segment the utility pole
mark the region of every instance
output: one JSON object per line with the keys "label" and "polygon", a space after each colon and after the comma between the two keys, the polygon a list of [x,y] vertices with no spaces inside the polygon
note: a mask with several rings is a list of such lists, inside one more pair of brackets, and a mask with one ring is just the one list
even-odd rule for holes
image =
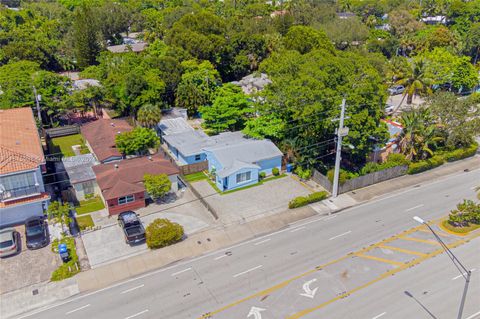
{"label": "utility pole", "polygon": [[40,97],[37,93],[35,86],[32,86],[35,99],[37,112],[38,119],[40,123],[40,125],[42,125],[42,121],[40,105]]}
{"label": "utility pole", "polygon": [[348,135],[348,127],[344,127],[344,126],[346,99],[345,98],[342,100],[341,111],[341,115],[339,121],[339,126],[337,130],[337,145],[336,152],[335,167],[333,184],[332,197],[334,198],[338,196],[339,173],[340,173],[341,152],[342,146],[342,138]]}

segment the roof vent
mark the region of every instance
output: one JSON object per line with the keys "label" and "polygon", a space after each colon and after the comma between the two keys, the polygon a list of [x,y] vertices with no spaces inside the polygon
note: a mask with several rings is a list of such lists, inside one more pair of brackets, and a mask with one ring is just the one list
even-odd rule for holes
{"label": "roof vent", "polygon": [[112,122],[109,124],[113,127],[115,127],[115,124]]}
{"label": "roof vent", "polygon": [[148,156],[148,160],[152,161],[152,156]]}
{"label": "roof vent", "polygon": [[116,164],[114,165],[115,169],[118,169],[119,168],[118,164]]}
{"label": "roof vent", "polygon": [[117,131],[117,134],[121,134],[121,132],[119,131]]}
{"label": "roof vent", "polygon": [[20,145],[20,141],[18,139],[16,142],[16,145]]}

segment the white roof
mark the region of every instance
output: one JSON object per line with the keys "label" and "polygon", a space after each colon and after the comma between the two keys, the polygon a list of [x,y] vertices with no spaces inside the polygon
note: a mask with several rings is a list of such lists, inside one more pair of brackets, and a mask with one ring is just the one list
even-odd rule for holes
{"label": "white roof", "polygon": [[178,117],[179,118],[163,119],[162,119],[158,125],[158,127],[164,135],[170,135],[185,132],[189,132],[194,130],[188,123],[184,118]]}

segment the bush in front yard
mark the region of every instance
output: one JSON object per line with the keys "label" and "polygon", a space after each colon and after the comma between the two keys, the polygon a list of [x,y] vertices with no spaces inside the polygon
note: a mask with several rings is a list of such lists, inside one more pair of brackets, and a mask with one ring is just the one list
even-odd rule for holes
{"label": "bush in front yard", "polygon": [[181,241],[184,235],[184,230],[182,226],[176,223],[171,222],[167,219],[155,219],[152,223],[147,226],[146,231],[146,242],[147,246],[151,249],[155,249],[164,247],[175,243]]}
{"label": "bush in front yard", "polygon": [[272,174],[275,176],[278,176],[280,173],[279,169],[276,167],[275,166],[272,170]]}
{"label": "bush in front yard", "polygon": [[295,198],[289,202],[289,208],[291,209],[300,207],[316,202],[326,199],[328,197],[328,193],[324,191],[319,191],[321,192],[315,192],[310,194],[305,197],[301,196]]}
{"label": "bush in front yard", "polygon": [[440,166],[444,163],[444,159],[441,155],[436,155],[429,159],[417,162],[415,162],[410,164],[408,169],[407,174],[416,174],[436,167]]}
{"label": "bush in front yard", "polygon": [[264,179],[266,176],[266,172],[260,172],[259,175],[259,179]]}

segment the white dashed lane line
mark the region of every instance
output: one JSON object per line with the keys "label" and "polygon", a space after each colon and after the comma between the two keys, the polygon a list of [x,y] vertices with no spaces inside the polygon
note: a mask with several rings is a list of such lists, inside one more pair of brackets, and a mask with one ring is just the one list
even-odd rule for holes
{"label": "white dashed lane line", "polygon": [[350,231],[348,231],[346,232],[333,237],[329,238],[329,240],[333,240],[340,237],[344,236],[352,232]]}
{"label": "white dashed lane line", "polygon": [[135,290],[140,288],[144,287],[144,284],[141,284],[141,285],[125,290],[120,293],[123,294],[124,294]]}
{"label": "white dashed lane line", "polygon": [[87,304],[87,305],[74,309],[66,313],[66,315],[68,315],[78,311],[86,308],[90,306],[90,304]]}
{"label": "white dashed lane line", "polygon": [[186,272],[192,269],[190,266],[189,268],[187,268],[177,272],[171,274],[171,276],[175,276],[182,273]]}
{"label": "white dashed lane line", "polygon": [[149,311],[150,310],[146,309],[142,311],[127,317],[125,317],[125,319],[129,319],[137,317]]}
{"label": "white dashed lane line", "polygon": [[233,274],[233,278],[235,278],[248,273],[252,271],[256,270],[262,267],[263,267],[263,265],[259,265],[255,267],[254,267],[240,273],[238,273],[234,275]]}

